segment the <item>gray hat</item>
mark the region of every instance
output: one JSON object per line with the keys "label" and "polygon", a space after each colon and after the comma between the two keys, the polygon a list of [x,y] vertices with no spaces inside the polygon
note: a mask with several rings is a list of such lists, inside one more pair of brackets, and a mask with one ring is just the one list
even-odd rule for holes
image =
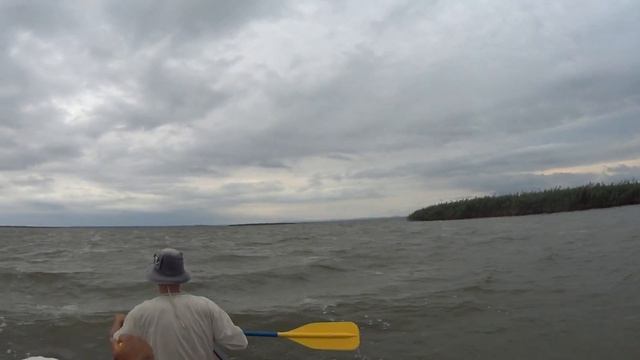
{"label": "gray hat", "polygon": [[190,274],[185,270],[183,256],[182,252],[169,248],[165,248],[154,255],[154,262],[147,275],[147,279],[152,282],[159,284],[179,284],[187,282],[190,280]]}

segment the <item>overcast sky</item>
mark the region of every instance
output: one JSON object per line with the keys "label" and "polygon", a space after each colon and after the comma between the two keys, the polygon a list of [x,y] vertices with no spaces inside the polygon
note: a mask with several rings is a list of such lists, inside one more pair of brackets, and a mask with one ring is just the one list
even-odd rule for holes
{"label": "overcast sky", "polygon": [[471,196],[640,178],[640,1],[626,1],[331,1],[14,1],[1,0],[0,11],[0,225],[149,225],[206,224],[337,219],[408,215],[411,211],[437,202]]}

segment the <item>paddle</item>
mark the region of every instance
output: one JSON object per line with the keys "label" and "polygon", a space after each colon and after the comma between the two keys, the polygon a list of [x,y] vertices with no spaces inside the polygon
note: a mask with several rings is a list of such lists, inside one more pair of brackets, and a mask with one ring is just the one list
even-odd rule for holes
{"label": "paddle", "polygon": [[318,322],[316,323],[310,323],[289,331],[284,332],[262,331],[244,331],[245,336],[274,337],[285,337],[293,341],[310,348],[320,350],[340,350],[345,351],[354,350],[358,348],[360,341],[359,327],[353,322]]}

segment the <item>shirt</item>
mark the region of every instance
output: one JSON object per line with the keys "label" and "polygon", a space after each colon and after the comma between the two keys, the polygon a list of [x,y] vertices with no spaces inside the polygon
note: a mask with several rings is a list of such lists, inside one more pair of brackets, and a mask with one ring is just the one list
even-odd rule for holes
{"label": "shirt", "polygon": [[121,335],[127,334],[139,336],[146,340],[153,349],[155,360],[216,360],[213,350],[215,345],[221,345],[230,350],[245,349],[248,343],[243,331],[233,323],[228,314],[209,298],[180,293],[181,294],[162,295],[137,305],[127,314],[122,328],[113,335],[115,340]]}

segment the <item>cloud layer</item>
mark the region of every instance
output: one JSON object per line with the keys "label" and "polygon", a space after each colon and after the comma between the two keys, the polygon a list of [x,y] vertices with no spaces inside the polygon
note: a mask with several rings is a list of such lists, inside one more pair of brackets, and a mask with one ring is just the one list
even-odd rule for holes
{"label": "cloud layer", "polygon": [[212,224],[261,221],[307,220],[402,215],[434,202],[473,195],[510,192],[640,177],[640,46],[640,4],[633,1],[568,3],[470,1],[377,1],[338,3],[303,2],[223,1],[45,2],[3,1],[0,12],[0,224],[35,225],[137,225]]}

